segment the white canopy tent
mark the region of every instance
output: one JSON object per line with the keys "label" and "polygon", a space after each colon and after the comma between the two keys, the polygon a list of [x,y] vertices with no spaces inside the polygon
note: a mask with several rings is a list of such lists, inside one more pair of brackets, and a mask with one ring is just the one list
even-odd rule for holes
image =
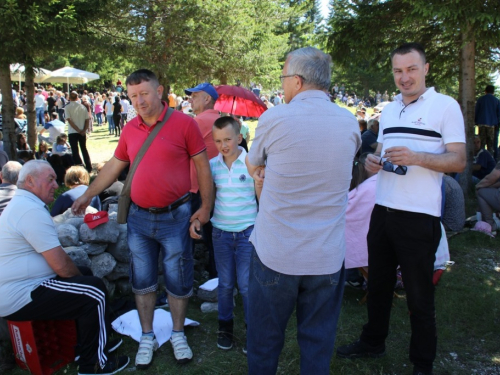
{"label": "white canopy tent", "polygon": [[[24,82],[25,80],[25,66],[21,64],[10,64],[10,73],[11,81],[15,81]],[[52,73],[51,71],[46,69],[40,68],[35,68],[35,75],[34,82],[39,83],[41,82],[48,76]]]}
{"label": "white canopy tent", "polygon": [[67,83],[69,87],[69,83],[78,84],[84,84],[89,82],[100,78],[101,77],[97,74],[85,71],[70,67],[64,67],[54,71],[43,80],[43,82],[60,83]]}

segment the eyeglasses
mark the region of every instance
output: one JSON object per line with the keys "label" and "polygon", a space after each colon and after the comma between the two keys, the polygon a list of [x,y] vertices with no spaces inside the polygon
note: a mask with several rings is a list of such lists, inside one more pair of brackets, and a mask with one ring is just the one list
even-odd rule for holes
{"label": "eyeglasses", "polygon": [[298,74],[292,74],[288,75],[283,75],[279,77],[281,81],[282,85],[283,83],[285,78],[289,77],[293,77],[297,76],[301,78],[304,82],[305,80],[306,79],[302,76]]}
{"label": "eyeglasses", "polygon": [[382,169],[385,171],[395,173],[398,175],[406,175],[407,171],[407,166],[402,166],[398,165],[394,170],[394,166],[391,162],[387,161],[382,162],[383,159],[381,157],[379,164],[382,165]]}

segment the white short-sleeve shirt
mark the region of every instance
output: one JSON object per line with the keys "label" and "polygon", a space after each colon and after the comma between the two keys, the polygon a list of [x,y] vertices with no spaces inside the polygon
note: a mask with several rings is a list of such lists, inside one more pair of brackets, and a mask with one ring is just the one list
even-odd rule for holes
{"label": "white short-sleeve shirt", "polygon": [[[405,107],[401,94],[396,97],[395,101],[385,106],[380,119],[380,127],[377,141],[383,144],[382,156],[387,148],[398,146],[405,146],[414,151],[436,154],[443,154],[446,150],[445,145],[449,143],[465,143],[465,133],[463,115],[457,102],[451,97],[438,93],[431,87],[416,100]],[[418,166],[408,166],[406,176],[381,170],[377,181],[376,204],[400,210],[427,214],[437,217],[441,217],[441,191],[442,173]]]}
{"label": "white short-sleeve shirt", "polygon": [[58,247],[60,244],[55,226],[45,205],[37,196],[23,189],[17,189],[16,193],[0,217],[0,316],[6,316],[12,314],[31,302],[31,292],[45,280],[55,277],[56,275],[40,253]]}

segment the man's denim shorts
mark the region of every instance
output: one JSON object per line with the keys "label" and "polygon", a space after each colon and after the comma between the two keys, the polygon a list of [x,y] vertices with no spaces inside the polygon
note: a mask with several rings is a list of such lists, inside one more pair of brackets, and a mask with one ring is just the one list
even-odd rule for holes
{"label": "man's denim shorts", "polygon": [[193,292],[193,267],[192,240],[189,234],[189,221],[191,214],[191,200],[170,212],[155,214],[142,210],[132,202],[127,220],[128,240],[131,255],[130,268],[130,279],[134,293],[140,296],[158,290],[158,262],[161,261],[167,292],[172,296],[178,298],[189,298]]}

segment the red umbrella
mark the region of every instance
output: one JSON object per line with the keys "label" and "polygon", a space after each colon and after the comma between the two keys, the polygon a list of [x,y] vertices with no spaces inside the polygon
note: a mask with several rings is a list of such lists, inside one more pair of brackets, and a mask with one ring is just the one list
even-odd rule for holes
{"label": "red umbrella", "polygon": [[236,115],[250,117],[259,117],[267,108],[260,98],[256,96],[253,92],[245,88],[239,86],[225,85],[214,86],[219,96],[216,102],[214,108],[219,111]]}

